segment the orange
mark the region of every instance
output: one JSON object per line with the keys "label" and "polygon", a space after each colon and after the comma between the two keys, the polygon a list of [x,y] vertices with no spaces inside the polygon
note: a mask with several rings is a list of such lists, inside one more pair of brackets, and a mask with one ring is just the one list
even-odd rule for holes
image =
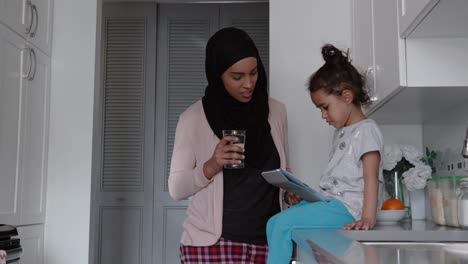
{"label": "orange", "polygon": [[401,201],[394,198],[390,198],[383,202],[381,209],[384,210],[402,210],[404,209],[404,205]]}

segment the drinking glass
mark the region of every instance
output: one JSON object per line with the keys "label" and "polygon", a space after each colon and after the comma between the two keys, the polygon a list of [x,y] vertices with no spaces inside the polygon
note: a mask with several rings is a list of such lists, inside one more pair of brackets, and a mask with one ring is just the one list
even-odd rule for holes
{"label": "drinking glass", "polygon": [[[223,133],[223,137],[228,136],[234,136],[238,138],[238,141],[231,141],[230,144],[234,144],[238,145],[243,148],[245,148],[246,132],[245,130],[223,130],[222,133]],[[226,169],[239,169],[244,168],[244,160],[239,160],[242,161],[238,164],[225,164],[224,167]],[[242,154],[244,153],[240,153],[238,154]]]}

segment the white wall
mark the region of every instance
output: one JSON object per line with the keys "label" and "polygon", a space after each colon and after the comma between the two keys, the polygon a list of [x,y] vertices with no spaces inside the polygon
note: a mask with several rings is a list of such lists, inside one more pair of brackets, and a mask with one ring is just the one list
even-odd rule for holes
{"label": "white wall", "polygon": [[45,232],[45,264],[79,264],[88,263],[90,227],[91,179],[94,92],[95,80],[96,28],[100,14],[100,0],[55,0],[54,17],[52,67],[50,135],[47,205]]}
{"label": "white wall", "polygon": [[[463,159],[461,152],[466,135],[466,130],[468,127],[468,105],[464,103],[462,104],[453,106],[451,109],[440,114],[440,116],[424,124],[424,144],[432,150],[438,151],[441,155],[442,164],[440,164],[443,170],[447,170],[447,165],[454,164],[454,167],[459,162],[464,162],[464,170],[463,175],[468,175],[468,159]],[[449,172],[444,172],[440,170],[442,176],[447,174]],[[460,172],[456,172],[457,175],[461,175]]]}
{"label": "white wall", "polygon": [[278,0],[270,0],[270,87],[271,95],[286,104],[289,122],[290,164],[295,174],[311,185],[317,185],[321,174],[327,164],[333,129],[322,120],[318,111],[312,103],[306,88],[306,84],[310,75],[320,67],[324,62],[321,56],[321,46],[326,43],[332,43],[343,49],[351,48],[351,8],[350,1],[330,0],[296,0],[292,1]]}
{"label": "white wall", "polygon": [[384,138],[384,142],[386,145],[395,144],[399,144],[412,145],[418,149],[423,150],[424,146],[423,145],[423,140],[422,136],[423,126],[419,124],[409,125],[395,125],[380,125],[381,130]]}

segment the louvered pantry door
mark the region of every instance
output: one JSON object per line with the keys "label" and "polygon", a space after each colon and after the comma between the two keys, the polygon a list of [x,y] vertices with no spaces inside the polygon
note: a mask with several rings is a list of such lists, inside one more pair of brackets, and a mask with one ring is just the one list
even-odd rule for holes
{"label": "louvered pantry door", "polygon": [[269,69],[269,9],[268,4],[262,3],[256,4],[225,4],[220,7],[220,28],[232,26],[243,29],[248,33],[255,43],[259,51],[261,59],[268,75]]}
{"label": "louvered pantry door", "polygon": [[266,68],[268,68],[268,36],[269,32],[268,19],[268,4],[205,4],[171,5],[159,5],[158,28],[157,65],[156,138],[155,169],[154,233],[155,253],[153,263],[170,264],[179,263],[179,243],[188,200],[177,202],[171,199],[168,192],[167,180],[169,173],[175,130],[179,116],[184,110],[203,96],[206,84],[204,60],[206,43],[211,35],[222,27],[235,26],[246,30],[252,37],[258,46]]}
{"label": "louvered pantry door", "polygon": [[95,211],[98,225],[95,240],[98,246],[94,261],[99,264],[147,264],[152,262],[152,233],[154,136],[155,59],[156,31],[156,4],[107,4],[103,6],[103,15],[102,82],[101,105],[102,109],[101,136],[102,143],[95,147],[102,147],[97,158],[100,158],[99,181],[94,183],[99,186],[97,198],[98,205]]}
{"label": "louvered pantry door", "polygon": [[204,67],[205,46],[209,38],[218,28],[218,5],[208,5],[184,4],[178,5],[168,4],[159,6],[158,27],[157,66],[156,129],[155,193],[154,210],[155,214],[154,231],[155,254],[153,263],[170,264],[180,263],[179,258],[179,243],[182,232],[182,226],[188,201],[175,202],[168,193],[167,179],[169,172],[172,150],[174,143],[174,135],[179,115],[189,106],[203,96],[206,83]]}

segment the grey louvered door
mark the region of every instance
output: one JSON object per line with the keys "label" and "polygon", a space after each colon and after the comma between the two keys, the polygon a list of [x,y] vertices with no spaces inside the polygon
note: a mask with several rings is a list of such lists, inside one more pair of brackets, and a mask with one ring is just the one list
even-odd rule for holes
{"label": "grey louvered door", "polygon": [[164,4],[159,6],[158,22],[156,116],[155,155],[155,166],[154,237],[155,251],[153,263],[170,264],[179,263],[179,243],[182,231],[182,224],[185,217],[185,211],[189,201],[183,201],[177,202],[171,199],[168,192],[167,181],[174,140],[174,134],[179,115],[189,106],[198,100],[203,96],[206,84],[204,65],[205,47],[207,41],[212,34],[222,27],[233,26],[245,29],[252,37],[258,46],[265,65],[268,66],[268,35],[269,31],[268,22],[268,4],[231,4],[227,5],[219,4]]}
{"label": "grey louvered door", "polygon": [[187,201],[175,202],[168,194],[167,179],[174,138],[174,134],[179,114],[192,103],[201,98],[206,84],[204,69],[204,62],[205,46],[210,35],[216,31],[218,26],[218,10],[216,5],[174,5],[168,4],[159,6],[158,24],[157,73],[156,129],[155,204],[154,242],[155,248],[154,263],[169,264],[179,263],[179,243],[182,232],[182,223],[185,217],[185,212],[187,205]]}
{"label": "grey louvered door", "polygon": [[269,10],[267,4],[250,4],[246,5],[232,4],[221,5],[220,12],[220,28],[231,26],[243,29],[248,33],[255,43],[259,51],[263,63],[268,74],[269,66]]}
{"label": "grey louvered door", "polygon": [[97,213],[99,226],[96,236],[98,247],[95,260],[100,264],[144,264],[151,263],[152,249],[152,235],[154,132],[155,53],[154,48],[156,44],[156,4],[105,4],[103,10],[103,47],[102,51],[103,61],[101,104],[102,118],[101,155]]}

